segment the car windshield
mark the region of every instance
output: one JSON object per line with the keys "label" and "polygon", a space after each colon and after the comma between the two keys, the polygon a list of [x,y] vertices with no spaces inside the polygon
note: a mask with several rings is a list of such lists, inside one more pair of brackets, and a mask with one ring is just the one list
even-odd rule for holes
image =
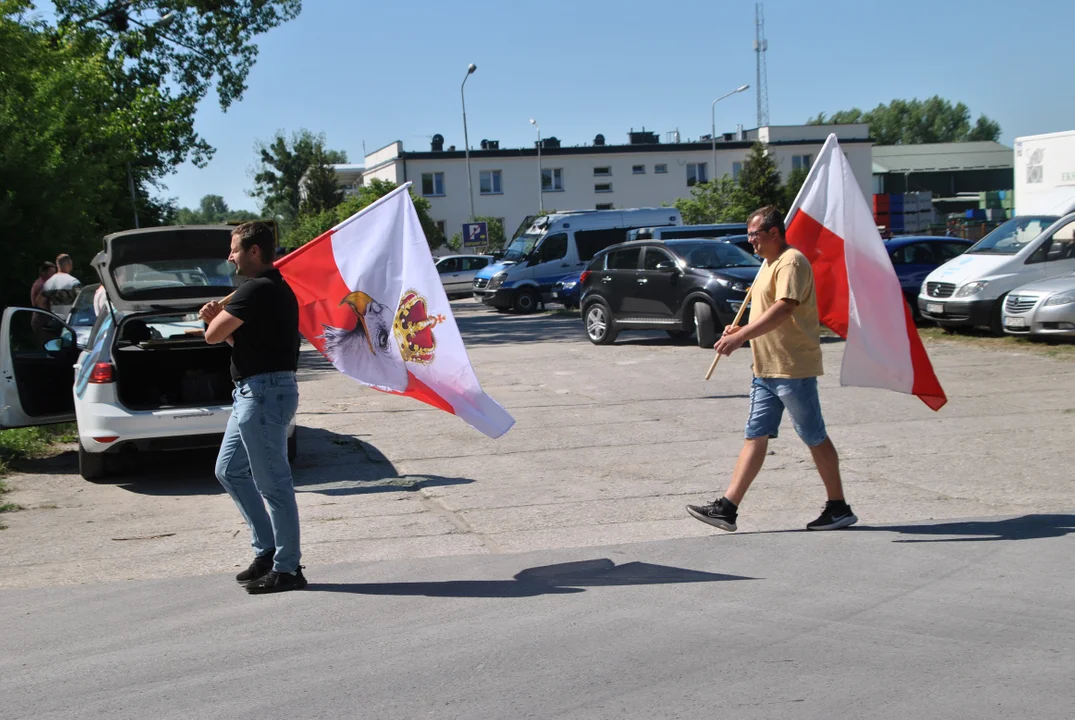
{"label": "car windshield", "polygon": [[745,252],[732,243],[715,241],[695,241],[691,242],[670,242],[665,244],[687,261],[689,267],[701,269],[720,269],[734,267],[759,267],[761,263],[753,256]]}
{"label": "car windshield", "polygon": [[97,282],[83,287],[76,299],[70,311],[69,322],[70,325],[93,325],[96,320],[96,314],[93,304],[94,295],[99,285]]}
{"label": "car windshield", "polygon": [[518,261],[529,255],[533,250],[542,234],[536,233],[520,235],[513,239],[511,243],[505,251],[502,259],[507,260]]}
{"label": "car windshield", "polygon": [[185,290],[179,295],[190,296],[190,289],[213,286],[226,287],[234,287],[238,285],[238,278],[235,273],[235,267],[226,260],[215,258],[187,259],[175,261],[152,261],[119,266],[112,269],[112,274],[120,295],[128,299],[147,293],[160,297],[163,291],[174,288]]}
{"label": "car windshield", "polygon": [[1012,218],[995,229],[968,250],[968,254],[974,253],[1012,255],[1017,253],[1038,236],[1048,227],[1059,218],[1052,216],[1025,216]]}

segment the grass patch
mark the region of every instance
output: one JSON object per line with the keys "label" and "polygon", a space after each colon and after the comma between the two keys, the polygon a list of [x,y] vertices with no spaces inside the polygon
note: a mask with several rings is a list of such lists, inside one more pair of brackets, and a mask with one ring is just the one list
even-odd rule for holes
{"label": "grass patch", "polygon": [[9,465],[13,461],[24,460],[49,454],[57,444],[77,442],[77,429],[74,423],[13,429],[0,431],[0,476],[10,471]]}
{"label": "grass patch", "polygon": [[978,330],[961,330],[954,333],[948,333],[938,327],[919,328],[919,335],[924,339],[957,343],[983,348],[1004,351],[1022,351],[1047,357],[1066,360],[1075,360],[1075,343],[1062,340],[1048,342],[1010,335],[999,337]]}
{"label": "grass patch", "polygon": [[24,509],[23,507],[17,504],[11,503],[7,503],[3,504],[0,504],[0,513],[15,512]]}

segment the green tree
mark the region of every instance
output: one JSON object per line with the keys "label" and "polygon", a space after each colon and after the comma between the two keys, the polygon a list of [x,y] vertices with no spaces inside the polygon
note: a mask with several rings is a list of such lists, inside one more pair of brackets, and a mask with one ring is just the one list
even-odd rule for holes
{"label": "green tree", "polygon": [[974,141],[996,141],[1002,132],[999,124],[984,115],[980,115],[972,127],[970,109],[962,101],[955,104],[937,95],[922,101],[915,99],[909,101],[897,99],[865,112],[858,108],[836,112],[827,118],[824,112],[809,120],[808,124],[836,124],[867,123],[870,127],[870,134],[881,145],[910,144]]}
{"label": "green tree", "polygon": [[343,192],[338,184],[336,175],[326,157],[326,152],[319,142],[313,150],[309,166],[305,172],[301,182],[301,190],[302,200],[300,204],[300,213],[315,213],[331,209],[339,205],[343,198]]}
{"label": "green tree", "polygon": [[485,252],[494,249],[500,249],[504,247],[505,241],[505,234],[503,226],[500,221],[496,218],[488,216],[475,216],[475,222],[485,222],[487,225],[487,241],[484,246],[467,248],[461,247],[460,250],[465,250],[469,252]]}
{"label": "green tree", "polygon": [[[302,214],[296,220],[293,227],[283,235],[282,245],[293,249],[306,244],[398,187],[395,183],[374,178],[369,184],[362,186],[357,194],[346,199],[334,208],[313,213]],[[411,190],[410,194],[428,243],[431,249],[438,247],[444,242],[444,238],[428,214],[430,203],[426,198],[418,197]]]}
{"label": "green tree", "polygon": [[38,263],[65,251],[74,257],[76,275],[87,281],[94,279],[87,263],[100,248],[102,235],[135,226],[150,226],[174,221],[180,211],[173,202],[154,197],[159,181],[185,160],[203,166],[213,150],[193,129],[197,102],[215,88],[223,108],[239,98],[256,53],[255,36],[297,14],[300,0],[269,0],[239,3],[228,0],[54,0],[54,13],[39,14],[30,0],[0,0],[0,178],[0,236],[12,239],[0,276],[5,304],[26,304],[24,288],[36,275]]}
{"label": "green tree", "polygon": [[783,202],[784,196],[780,174],[775,161],[764,144],[757,142],[752,145],[750,153],[744,162],[738,180],[738,184],[747,204],[755,208],[768,205],[779,205]]}
{"label": "green tree", "polygon": [[[302,129],[289,138],[279,131],[269,143],[258,143],[257,150],[260,165],[254,177],[255,188],[251,194],[261,200],[263,213],[286,223],[295,221],[302,210],[302,181],[309,168],[316,162],[322,165],[348,162],[345,152],[325,149],[325,139],[323,135],[316,135],[308,130]],[[329,208],[322,207],[318,210],[311,206],[310,211],[315,213]]]}
{"label": "green tree", "polygon": [[174,220],[175,224],[192,225],[216,224],[228,222],[242,222],[259,219],[258,215],[246,210],[234,210],[230,209],[223,197],[218,195],[210,194],[202,197],[196,210],[184,207],[177,209]]}
{"label": "green tree", "polygon": [[801,167],[790,172],[784,184],[782,194],[782,202],[778,204],[786,213],[789,210],[802,187],[809,173],[809,168]]}
{"label": "green tree", "polygon": [[751,207],[749,200],[735,181],[727,175],[706,183],[700,183],[691,187],[691,197],[677,199],[673,204],[680,212],[686,225],[709,224],[727,222],[742,222],[756,206]]}

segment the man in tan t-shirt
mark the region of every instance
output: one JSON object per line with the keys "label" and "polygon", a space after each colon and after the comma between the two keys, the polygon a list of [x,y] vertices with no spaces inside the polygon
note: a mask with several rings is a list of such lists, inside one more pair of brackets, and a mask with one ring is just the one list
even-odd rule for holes
{"label": "man in tan t-shirt", "polygon": [[809,447],[829,498],[820,517],[807,525],[808,530],[831,530],[850,526],[858,521],[844,499],[837,452],[826,431],[818,397],[817,377],[823,374],[819,323],[812,268],[804,255],[787,244],[783,219],[776,207],[762,207],[750,216],[747,235],[757,254],[765,260],[753,284],[748,325],[740,327],[728,326],[714,347],[721,355],[729,355],[750,340],[753,357],[753,374],[750,414],[745,429],[746,441],[735,468],[731,483],[722,497],[707,505],[687,505],[688,512],[699,520],[728,531],[735,531],[738,507],[763,464],[770,438],[776,438],[785,407],[789,412],[796,432]]}

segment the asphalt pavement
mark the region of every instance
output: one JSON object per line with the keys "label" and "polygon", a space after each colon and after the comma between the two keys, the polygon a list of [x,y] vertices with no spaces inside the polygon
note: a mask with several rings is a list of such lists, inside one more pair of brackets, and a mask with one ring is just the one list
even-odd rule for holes
{"label": "asphalt pavement", "polygon": [[948,718],[1070,718],[1075,704],[1075,615],[1068,534],[1075,530],[1075,515],[1032,515],[1024,517],[857,528],[829,533],[763,532],[570,550],[332,565],[311,569],[308,590],[271,596],[248,596],[226,575],[0,591],[0,716],[7,718],[399,718]]}

